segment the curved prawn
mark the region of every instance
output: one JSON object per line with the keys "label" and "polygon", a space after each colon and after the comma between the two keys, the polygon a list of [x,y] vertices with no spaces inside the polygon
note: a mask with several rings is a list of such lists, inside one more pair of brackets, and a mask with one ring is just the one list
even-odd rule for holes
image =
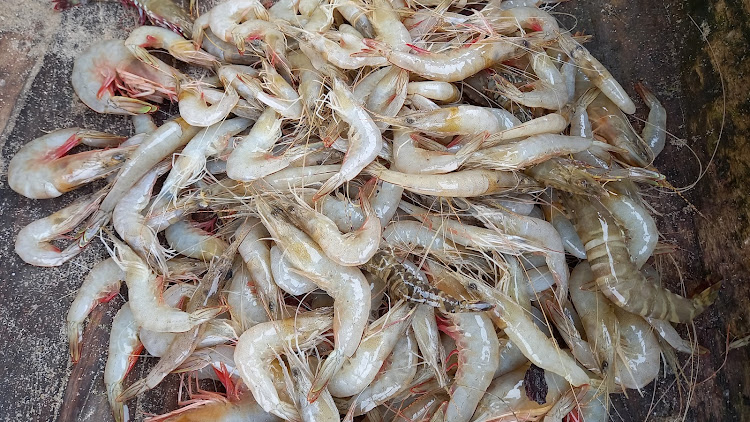
{"label": "curved prawn", "polygon": [[570,58],[574,60],[579,69],[588,77],[594,85],[598,88],[626,114],[633,114],[636,110],[635,105],[623,88],[612,75],[597,59],[592,56],[588,50],[577,42],[568,34],[560,33],[557,39],[560,46]]}
{"label": "curved prawn", "polygon": [[24,227],[17,235],[15,245],[15,251],[24,262],[32,265],[48,267],[61,265],[79,254],[83,248],[76,243],[61,251],[50,242],[71,231],[92,213],[97,210],[102,199],[102,193],[81,198],[72,204],[44,218],[35,221]]}
{"label": "curved prawn", "polygon": [[292,201],[284,201],[283,204],[287,217],[310,236],[317,243],[330,259],[341,265],[348,266],[357,266],[368,262],[378,250],[382,230],[380,221],[377,217],[372,206],[366,197],[360,196],[361,207],[364,213],[365,221],[358,230],[344,234],[339,231],[337,226],[332,220],[303,203],[296,203]]}
{"label": "curved prawn", "polygon": [[119,292],[121,282],[126,277],[124,273],[112,258],[97,263],[85,277],[68,311],[66,319],[69,345],[72,361],[76,364],[80,359],[83,323],[88,315],[98,303],[107,301]]}
{"label": "curved prawn", "polygon": [[296,350],[305,350],[317,344],[322,338],[321,334],[330,329],[332,324],[332,319],[329,313],[312,312],[287,319],[262,323],[250,328],[241,335],[237,343],[234,355],[234,359],[243,382],[247,385],[260,406],[266,411],[288,420],[299,421],[300,416],[293,404],[281,400],[275,387],[268,367],[271,361],[279,354]]}
{"label": "curved prawn", "polygon": [[316,200],[332,191],[356,176],[369,164],[375,159],[382,148],[383,142],[380,130],[366,110],[362,107],[343,81],[334,77],[333,88],[330,93],[330,106],[349,126],[348,136],[349,140],[349,148],[344,158],[341,170],[322,185],[312,199]]}
{"label": "curved prawn", "polygon": [[146,51],[146,48],[164,49],[172,56],[181,61],[197,65],[208,68],[212,68],[218,66],[219,62],[217,58],[210,54],[201,50],[197,44],[190,40],[186,40],[181,36],[168,29],[150,26],[142,26],[133,30],[125,41],[125,45],[135,57],[147,64],[158,67],[158,64],[154,61],[154,57]]}
{"label": "curved prawn", "polygon": [[[80,99],[90,108],[100,113],[117,114],[141,114],[154,112],[157,107],[139,98],[160,102],[165,98],[176,99],[176,77],[181,73],[155,58],[151,58],[151,64],[146,64],[137,59],[125,45],[122,40],[108,40],[92,44],[84,53],[77,57],[74,63],[71,80],[74,90]],[[126,95],[114,95],[117,90]]]}
{"label": "curved prawn", "polygon": [[135,148],[134,146],[87,151],[72,155],[65,155],[72,149],[81,144],[92,146],[116,146],[124,139],[118,136],[96,131],[75,128],[57,130],[33,140],[22,147],[11,160],[8,166],[8,184],[16,192],[29,198],[38,199],[55,198],[86,183],[105,177],[120,168],[130,156]]}

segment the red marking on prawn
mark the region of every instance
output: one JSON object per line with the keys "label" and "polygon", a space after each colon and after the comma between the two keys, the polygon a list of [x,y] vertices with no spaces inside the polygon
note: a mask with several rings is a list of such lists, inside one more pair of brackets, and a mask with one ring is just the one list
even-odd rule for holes
{"label": "red marking on prawn", "polygon": [[476,43],[482,38],[480,37],[475,37],[462,45],[462,48],[466,48],[471,46]]}
{"label": "red marking on prawn", "polygon": [[581,418],[580,411],[578,406],[577,406],[567,414],[564,419],[564,422],[582,422]]}
{"label": "red marking on prawn", "polygon": [[210,219],[202,222],[193,222],[193,226],[199,229],[212,234],[216,233],[218,217],[219,216],[215,216]]}
{"label": "red marking on prawn", "polygon": [[406,28],[410,30],[417,27],[426,20],[424,19],[422,20],[421,20],[412,25],[411,25]]}
{"label": "red marking on prawn", "polygon": [[543,28],[541,24],[538,20],[534,19],[530,19],[530,26],[528,27],[534,31],[541,31],[544,29]]}
{"label": "red marking on prawn", "polygon": [[458,362],[456,362],[448,366],[445,370],[446,373],[451,371],[452,369],[457,368],[458,368]]}
{"label": "red marking on prawn", "polygon": [[133,352],[128,358],[128,367],[126,371],[125,370],[125,374],[128,374],[132,369],[136,363],[141,353],[144,349],[144,347],[141,343]]}
{"label": "red marking on prawn", "polygon": [[73,134],[59,147],[49,152],[44,156],[43,161],[52,161],[60,158],[67,154],[70,150],[80,144],[81,138],[77,134]]}
{"label": "red marking on prawn", "polygon": [[453,147],[458,145],[463,141],[464,137],[460,135],[456,135],[454,138],[446,147],[449,148]]}
{"label": "red marking on prawn", "polygon": [[418,54],[427,54],[431,53],[430,51],[419,47],[413,44],[408,43],[405,45],[409,47],[412,49]]}
{"label": "red marking on prawn", "polygon": [[425,381],[414,386],[409,389],[409,391],[413,394],[423,394],[430,390],[422,390],[418,387],[420,387],[431,382],[433,380],[429,380]]}
{"label": "red marking on prawn", "polygon": [[119,291],[113,291],[109,293],[104,297],[100,299],[99,300],[100,303],[106,303],[110,301],[114,298],[119,294]]}
{"label": "red marking on prawn", "polygon": [[146,38],[146,43],[145,41],[142,45],[141,43],[141,47],[146,47],[154,45],[157,43],[158,43],[158,39],[155,37],[151,35],[147,35]]}
{"label": "red marking on prawn", "polygon": [[102,83],[100,88],[97,92],[97,99],[101,99],[105,92],[107,92],[113,96],[114,92],[112,85],[117,82],[117,77],[116,73],[111,72],[107,72],[106,79]]}
{"label": "red marking on prawn", "polygon": [[375,190],[376,184],[378,180],[376,177],[372,177],[359,189],[360,202],[365,198],[369,198]]}
{"label": "red marking on prawn", "polygon": [[220,368],[216,368],[216,367],[212,365],[212,368],[219,379],[226,389],[227,395],[230,401],[234,401],[239,400],[239,385],[233,382],[231,374],[224,363],[225,362],[220,362]]}

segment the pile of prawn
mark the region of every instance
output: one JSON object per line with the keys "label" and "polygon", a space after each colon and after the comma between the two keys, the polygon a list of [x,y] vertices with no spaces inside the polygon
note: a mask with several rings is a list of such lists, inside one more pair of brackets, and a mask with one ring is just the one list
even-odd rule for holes
{"label": "pile of prawn", "polygon": [[[126,40],[104,40],[91,45],[75,62],[71,83],[81,101],[97,112],[133,116],[134,134],[128,138],[83,128],[59,129],[27,143],[11,160],[7,174],[12,189],[28,198],[53,198],[96,180],[98,190],[19,231],[15,252],[30,265],[59,266],[73,258],[93,239],[101,238],[112,256],[91,268],[66,316],[72,361],[88,352],[81,342],[86,315],[126,285],[128,299],[113,320],[104,382],[116,422],[129,420],[127,401],[157,386],[170,372],[221,382],[220,392],[194,391],[185,407],[150,420],[433,421],[570,420],[607,421],[610,395],[645,387],[658,376],[661,354],[701,353],[699,346],[680,337],[672,323],[689,323],[717,298],[717,284],[690,298],[662,288],[652,257],[659,248],[659,232],[641,192],[641,184],[668,186],[652,162],[666,144],[666,110],[642,83],[635,87],[650,111],[644,129],[638,134],[628,119],[637,105],[605,67],[536,0],[491,0],[466,6],[465,2],[382,0],[280,0],[268,8],[257,0],[227,0],[193,21],[178,7],[154,0],[137,3],[157,26],[137,27]],[[126,386],[123,381],[143,350],[160,359],[146,377]],[[150,116],[163,102],[177,102],[180,113],[157,126]],[[156,57],[161,53],[184,63],[179,70]],[[205,78],[193,79],[184,68],[204,68]],[[69,155],[80,143],[95,149]]]}

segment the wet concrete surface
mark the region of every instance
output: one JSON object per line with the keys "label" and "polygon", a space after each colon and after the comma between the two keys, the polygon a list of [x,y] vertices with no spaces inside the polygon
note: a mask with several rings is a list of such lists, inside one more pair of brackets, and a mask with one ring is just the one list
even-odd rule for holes
{"label": "wet concrete surface", "polygon": [[[717,279],[724,283],[717,303],[691,325],[678,328],[683,335],[696,334],[698,342],[709,349],[709,354],[693,358],[677,355],[689,382],[676,384],[672,371],[639,393],[632,391],[614,400],[610,418],[615,421],[672,420],[739,421],[750,419],[750,353],[746,347],[726,352],[727,341],[749,334],[750,260],[746,245],[750,244],[750,156],[749,147],[750,77],[748,55],[750,4],[746,1],[617,0],[599,3],[570,0],[554,10],[564,27],[595,36],[589,47],[636,98],[632,84],[643,79],[668,108],[671,140],[655,164],[675,187],[693,187],[678,191],[648,189],[650,203],[657,212],[662,241],[674,245],[674,253],[656,260],[669,287],[692,295]],[[86,327],[82,360],[75,366],[69,361],[64,322],[68,308],[87,270],[106,255],[101,245],[94,245],[67,264],[53,269],[36,268],[23,263],[13,252],[14,237],[23,226],[70,203],[78,193],[39,202],[21,197],[7,187],[6,164],[24,143],[56,128],[78,126],[126,135],[133,130],[125,117],[97,115],[78,102],[69,83],[73,60],[88,45],[97,39],[124,38],[137,23],[136,12],[117,3],[94,3],[59,13],[52,10],[51,2],[37,1],[1,5],[0,10],[0,145],[2,149],[0,187],[0,238],[7,239],[0,250],[0,363],[0,421],[111,421],[102,379],[110,323],[125,298],[119,297],[96,309]],[[176,406],[178,377],[172,376],[159,388],[130,403],[131,415],[141,421],[146,413],[161,413]],[[143,376],[156,359],[148,357],[138,364],[125,384]],[[637,117],[645,119],[646,108],[640,102]],[[77,192],[92,192],[94,187],[84,187]]]}

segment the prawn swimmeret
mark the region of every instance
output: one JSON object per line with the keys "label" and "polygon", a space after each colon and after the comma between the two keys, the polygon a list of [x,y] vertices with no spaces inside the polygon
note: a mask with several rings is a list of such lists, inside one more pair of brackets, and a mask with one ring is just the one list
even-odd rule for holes
{"label": "prawn swimmeret", "polygon": [[[593,55],[587,38],[559,25],[550,0],[409,1],[403,0],[225,0],[192,16],[170,0],[125,0],[157,26],[140,26],[122,38],[94,41],[75,59],[70,81],[83,106],[73,121],[98,122],[90,113],[132,115],[133,126],[111,134],[90,127],[51,129],[32,141],[7,143],[18,152],[8,161],[7,180],[25,208],[30,200],[58,198],[77,188],[79,197],[53,199],[49,211],[21,214],[15,250],[22,261],[37,266],[60,266],[71,260],[89,271],[71,302],[65,325],[72,362],[91,362],[99,348],[82,347],[86,318],[122,291],[128,300],[114,318],[104,376],[107,397],[116,422],[129,420],[127,401],[156,387],[172,373],[184,375],[190,398],[177,409],[149,421],[414,421],[607,420],[611,391],[645,388],[659,374],[661,354],[676,374],[683,365],[674,350],[693,355],[707,351],[671,323],[690,323],[718,298],[718,283],[689,299],[662,286],[656,268],[669,249],[653,215],[655,196],[638,185],[670,186],[653,161],[665,148],[669,108],[658,99],[675,97],[645,88],[669,86],[658,80],[636,83],[644,125],[630,121],[637,109],[624,85]],[[139,379],[124,388],[122,383],[143,350],[159,360]],[[97,264],[76,256],[94,239],[101,238],[112,256]],[[54,0],[57,10],[95,0]]]}

